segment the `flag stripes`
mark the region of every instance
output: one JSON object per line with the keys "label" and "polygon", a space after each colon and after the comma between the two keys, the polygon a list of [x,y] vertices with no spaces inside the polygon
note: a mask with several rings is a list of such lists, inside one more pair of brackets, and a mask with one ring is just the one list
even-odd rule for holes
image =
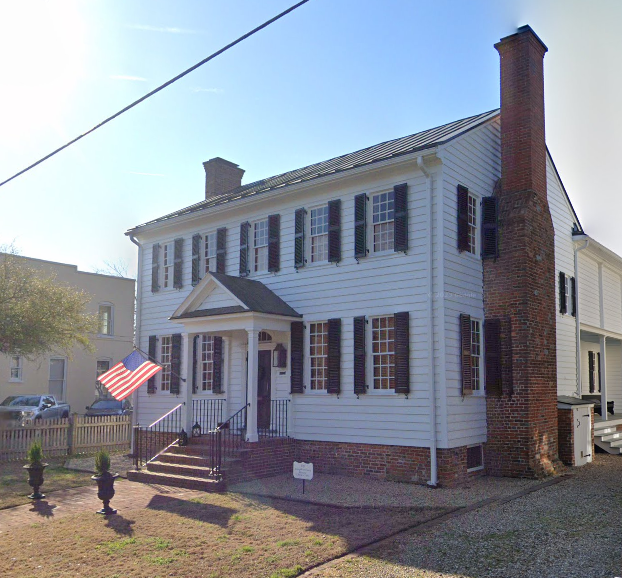
{"label": "flag stripes", "polygon": [[114,366],[108,371],[99,377],[98,379],[108,390],[115,399],[119,400],[123,400],[150,378],[163,368],[148,360],[136,350],[132,354]]}

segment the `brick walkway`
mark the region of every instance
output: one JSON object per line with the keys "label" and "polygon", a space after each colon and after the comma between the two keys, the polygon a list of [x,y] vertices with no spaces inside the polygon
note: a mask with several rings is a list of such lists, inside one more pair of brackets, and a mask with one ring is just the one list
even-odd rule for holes
{"label": "brick walkway", "polygon": [[[47,494],[44,499],[20,506],[0,510],[0,536],[7,534],[13,528],[27,525],[43,523],[63,517],[90,511],[95,512],[102,507],[102,503],[97,497],[97,488],[95,482],[92,486],[88,486],[58,491]],[[120,511],[146,507],[154,495],[169,495],[188,499],[206,495],[202,492],[154,485],[135,483],[119,478],[115,483],[116,496],[111,500],[111,506]]]}

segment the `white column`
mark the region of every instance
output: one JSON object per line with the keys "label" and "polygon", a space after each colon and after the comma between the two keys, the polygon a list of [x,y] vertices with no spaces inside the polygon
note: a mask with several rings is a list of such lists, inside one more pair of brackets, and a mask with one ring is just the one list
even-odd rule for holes
{"label": "white column", "polygon": [[599,373],[601,386],[601,417],[604,421],[608,419],[607,406],[607,390],[606,367],[606,337],[601,335],[599,339],[600,355]]}
{"label": "white column", "polygon": [[248,402],[247,413],[247,423],[246,442],[258,442],[257,419],[258,376],[258,340],[259,330],[253,329],[247,329],[248,338],[247,389],[247,398]]}
{"label": "white column", "polygon": [[194,423],[193,418],[193,406],[192,402],[193,398],[193,385],[192,381],[193,375],[193,341],[194,335],[190,334],[184,334],[185,340],[185,374],[186,382],[183,384],[184,390],[185,411],[184,428],[189,437],[191,434],[191,428]]}

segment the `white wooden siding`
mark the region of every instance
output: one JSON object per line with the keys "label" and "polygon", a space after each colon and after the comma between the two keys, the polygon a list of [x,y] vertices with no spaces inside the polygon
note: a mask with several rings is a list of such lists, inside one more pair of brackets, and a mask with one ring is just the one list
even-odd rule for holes
{"label": "white wooden siding", "polygon": [[[496,120],[454,141],[443,150],[444,236],[444,285],[443,292],[445,357],[438,360],[445,365],[446,434],[443,439],[443,447],[453,447],[484,442],[486,438],[486,402],[483,393],[464,397],[461,390],[459,314],[464,313],[483,321],[483,268],[480,256],[457,251],[457,185],[462,184],[479,199],[491,195],[501,170],[500,147],[500,123]],[[481,230],[481,210],[478,219],[478,236]]]}
{"label": "white wooden siding", "polygon": [[600,327],[600,306],[599,269],[598,264],[595,260],[588,256],[585,250],[579,253],[579,279],[578,288],[580,319],[581,323],[587,324],[596,327]]}
{"label": "white wooden siding", "polygon": [[576,395],[577,390],[576,337],[576,318],[571,315],[571,309],[565,314],[560,314],[559,291],[559,272],[563,272],[568,277],[574,277],[574,244],[572,240],[572,233],[575,222],[574,216],[550,158],[547,153],[547,197],[555,234],[555,278],[557,362],[557,386],[558,395]]}
{"label": "white wooden siding", "polygon": [[604,328],[611,331],[622,332],[622,291],[619,274],[608,267],[604,264],[602,271],[603,313]]}

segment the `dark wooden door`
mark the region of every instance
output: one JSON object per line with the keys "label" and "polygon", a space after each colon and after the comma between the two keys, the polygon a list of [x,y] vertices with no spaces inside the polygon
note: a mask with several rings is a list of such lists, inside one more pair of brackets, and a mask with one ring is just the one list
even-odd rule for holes
{"label": "dark wooden door", "polygon": [[257,420],[259,429],[269,429],[270,425],[271,395],[271,351],[258,351],[258,389]]}

